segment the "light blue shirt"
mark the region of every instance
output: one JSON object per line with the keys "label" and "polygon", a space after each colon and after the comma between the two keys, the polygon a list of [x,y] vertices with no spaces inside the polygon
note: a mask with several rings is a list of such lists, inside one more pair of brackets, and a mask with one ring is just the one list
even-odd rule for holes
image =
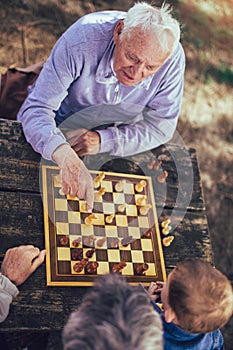
{"label": "light blue shirt", "polygon": [[94,129],[107,124],[113,124],[103,130],[99,130],[101,141],[100,152],[108,152],[112,155],[119,156],[127,156],[154,148],[168,141],[172,136],[175,130],[182,100],[184,78],[185,58],[182,46],[178,45],[171,56],[160,68],[156,73],[146,78],[133,86],[126,86],[119,83],[113,71],[111,62],[114,49],[113,34],[116,23],[125,17],[125,13],[118,11],[105,11],[86,15],[73,24],[61,37],[55,45],[36,82],[31,88],[28,96],[18,114],[18,120],[22,122],[23,129],[27,140],[37,152],[41,153],[45,159],[52,159],[52,155],[56,148],[67,141],[57,125],[61,122],[61,127]]}

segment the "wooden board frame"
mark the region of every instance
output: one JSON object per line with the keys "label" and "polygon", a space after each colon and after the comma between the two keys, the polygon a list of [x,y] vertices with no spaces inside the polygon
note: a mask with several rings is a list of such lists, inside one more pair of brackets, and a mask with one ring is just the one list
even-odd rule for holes
{"label": "wooden board frame", "polygon": [[[57,233],[58,233],[55,215],[55,199],[56,197],[54,184],[55,178],[59,173],[59,167],[48,165],[42,165],[42,172],[43,200],[44,213],[45,245],[47,253],[46,258],[46,264],[47,286],[91,286],[94,282],[101,274],[91,275],[85,273],[79,274],[72,272],[70,273],[58,271],[58,264],[62,265],[58,258]],[[122,273],[130,284],[136,285],[140,282],[144,285],[148,285],[155,280],[164,281],[166,280],[166,273],[160,234],[156,210],[152,181],[149,176],[145,176],[130,174],[125,174],[109,172],[105,172],[106,178],[107,180],[119,182],[124,179],[129,183],[137,184],[142,179],[146,180],[147,184],[146,190],[147,200],[152,206],[148,215],[149,228],[151,233],[151,238],[150,238],[153,249],[153,256],[155,268],[155,274],[147,275],[129,275]],[[101,171],[90,171],[93,177],[93,179]],[[73,200],[66,195],[66,201]],[[71,261],[68,259],[65,265]],[[75,200],[81,203],[77,198]],[[110,251],[107,247],[106,251]]]}

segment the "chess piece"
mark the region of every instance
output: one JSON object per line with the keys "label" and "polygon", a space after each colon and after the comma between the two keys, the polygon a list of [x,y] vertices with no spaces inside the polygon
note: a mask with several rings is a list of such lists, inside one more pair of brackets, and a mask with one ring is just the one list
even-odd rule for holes
{"label": "chess piece", "polygon": [[125,212],[126,208],[126,205],[124,204],[122,204],[118,206],[118,212],[122,213]]}
{"label": "chess piece", "polygon": [[69,242],[69,236],[62,236],[59,241],[61,246],[67,246]]}
{"label": "chess piece", "polygon": [[147,270],[148,270],[149,266],[147,263],[143,263],[139,265],[136,267],[136,273],[139,275],[144,275]]}
{"label": "chess piece", "polygon": [[169,234],[172,228],[172,227],[168,225],[169,226],[167,226],[163,228],[162,227],[162,231],[163,235],[165,235]]}
{"label": "chess piece", "polygon": [[88,258],[92,258],[92,256],[93,256],[95,252],[95,248],[91,249],[86,252],[86,257]]}
{"label": "chess piece", "polygon": [[78,238],[72,241],[73,248],[74,246],[75,248],[79,246],[81,244],[82,240],[81,236],[80,238],[79,236]]}
{"label": "chess piece", "polygon": [[100,172],[102,173],[98,174],[94,180],[94,188],[98,188],[105,177],[105,176],[104,172]]}
{"label": "chess piece", "polygon": [[110,243],[110,247],[113,248],[118,248],[119,244],[119,239],[117,238],[113,238]]}
{"label": "chess piece", "polygon": [[155,159],[153,159],[147,164],[147,168],[150,170],[152,170],[154,166],[155,162]]}
{"label": "chess piece", "polygon": [[136,202],[136,205],[141,206],[145,205],[145,200],[146,202],[147,197],[148,196],[144,195],[140,197],[139,197]]}
{"label": "chess piece", "polygon": [[159,170],[162,164],[162,161],[160,160],[156,160],[155,165],[154,163],[154,168],[157,172]]}
{"label": "chess piece", "polygon": [[168,226],[170,224],[171,220],[169,218],[163,221],[162,221],[161,225],[163,229],[164,228]]}
{"label": "chess piece", "polygon": [[102,197],[105,193],[106,191],[105,187],[101,187],[99,191],[94,194],[95,200],[96,201],[101,201]]}
{"label": "chess piece", "polygon": [[112,272],[115,273],[121,273],[121,271],[127,264],[125,262],[121,262],[119,263],[114,265],[112,269]]}
{"label": "chess piece", "polygon": [[83,258],[82,260],[78,262],[73,265],[73,270],[78,273],[82,272],[82,271],[84,268],[88,263],[88,258]]}
{"label": "chess piece", "polygon": [[92,247],[94,246],[94,241],[95,243],[96,237],[93,235],[88,235],[90,236],[86,236],[84,239],[83,243],[85,246]]}
{"label": "chess piece", "polygon": [[59,190],[59,195],[64,196],[65,195],[61,187]]}
{"label": "chess piece", "polygon": [[162,231],[163,234],[166,235],[170,232],[172,228],[169,224],[170,224],[171,220],[169,218],[165,220],[161,223]]}
{"label": "chess piece", "polygon": [[163,240],[162,241],[164,246],[166,247],[170,246],[170,245],[174,239],[174,236],[170,236],[163,238]]}
{"label": "chess piece", "polygon": [[82,260],[83,258],[83,250],[81,249],[73,249],[71,252],[71,256],[72,260]]}
{"label": "chess piece", "polygon": [[111,223],[112,223],[115,216],[114,214],[110,214],[112,215],[108,215],[105,219],[106,223],[110,224]]}
{"label": "chess piece", "polygon": [[161,184],[165,182],[165,181],[168,176],[168,172],[167,171],[163,171],[163,173],[158,175],[157,178],[158,183],[162,183]]}
{"label": "chess piece", "polygon": [[99,263],[95,261],[91,261],[93,262],[88,262],[87,266],[86,267],[86,272],[89,274],[95,274],[97,271],[97,269],[99,265]]}
{"label": "chess piece", "polygon": [[135,185],[135,190],[138,192],[142,192],[143,190],[146,186],[146,181],[145,180],[141,180],[140,182]]}
{"label": "chess piece", "polygon": [[121,241],[121,245],[125,247],[127,247],[133,240],[133,236],[127,236],[129,237],[124,237]]}
{"label": "chess piece", "polygon": [[139,209],[140,214],[143,215],[147,215],[150,208],[152,207],[151,204],[146,204],[148,205],[141,206]]}
{"label": "chess piece", "polygon": [[118,193],[119,192],[123,191],[126,180],[123,180],[119,182],[115,185],[115,189]]}
{"label": "chess piece", "polygon": [[145,232],[143,233],[142,238],[151,238],[152,230],[152,228],[149,229]]}
{"label": "chess piece", "polygon": [[98,190],[98,195],[101,196],[103,196],[104,195],[106,191],[105,187],[101,187],[99,191]]}
{"label": "chess piece", "polygon": [[89,226],[93,225],[93,220],[97,218],[95,214],[93,213],[91,213],[91,214],[87,216],[84,220],[85,224]]}
{"label": "chess piece", "polygon": [[98,246],[99,247],[103,247],[103,246],[106,241],[106,237],[104,237],[100,239],[96,242],[97,247]]}

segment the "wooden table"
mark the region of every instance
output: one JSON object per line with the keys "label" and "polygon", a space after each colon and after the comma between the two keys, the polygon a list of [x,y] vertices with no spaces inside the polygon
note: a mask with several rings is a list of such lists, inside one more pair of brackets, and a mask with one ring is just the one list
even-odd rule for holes
{"label": "wooden table", "polygon": [[[179,262],[188,257],[198,257],[213,263],[211,243],[208,229],[200,175],[195,150],[181,146],[168,144],[149,152],[125,159],[111,157],[104,155],[86,157],[85,162],[89,169],[99,169],[138,174],[152,175],[159,221],[171,214],[174,239],[172,245],[163,249],[167,273]],[[39,154],[35,153],[25,139],[20,124],[14,121],[0,119],[0,150],[1,164],[0,179],[1,183],[0,194],[0,219],[1,224],[0,241],[0,257],[2,261],[5,252],[8,248],[24,244],[32,244],[42,249],[44,248],[43,210],[39,181],[39,171],[41,163],[41,158]],[[20,288],[20,295],[13,301],[8,318],[0,327],[0,332],[25,331],[46,331],[61,330],[69,315],[80,303],[87,289],[83,287],[46,287],[45,265],[42,265]],[[150,159],[155,156],[162,161],[162,169],[168,171],[168,177],[165,184],[159,184],[156,179],[158,174],[156,170],[148,170],[147,165]]]}

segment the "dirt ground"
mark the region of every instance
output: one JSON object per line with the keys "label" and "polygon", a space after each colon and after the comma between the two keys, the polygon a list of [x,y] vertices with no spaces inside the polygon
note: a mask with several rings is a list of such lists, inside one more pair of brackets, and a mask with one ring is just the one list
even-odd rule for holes
{"label": "dirt ground", "polygon": [[[207,215],[215,259],[215,265],[233,281],[233,239],[232,230],[233,218],[232,214],[233,186],[232,178],[233,140],[233,103],[232,94],[233,78],[232,61],[233,33],[232,22],[233,0],[176,0],[167,2],[172,5],[176,16],[182,24],[182,43],[186,53],[187,65],[185,76],[185,87],[182,110],[179,119],[178,130],[186,145],[196,149],[198,155],[206,206]],[[0,42],[0,72],[11,65],[23,67],[37,62],[46,60],[52,47],[57,39],[71,23],[86,13],[106,9],[114,9],[127,10],[135,1],[115,0],[111,1],[45,0],[2,0],[0,4],[1,35]],[[232,350],[233,328],[233,318],[223,329],[226,350]],[[159,6],[163,1],[154,1]]]}

